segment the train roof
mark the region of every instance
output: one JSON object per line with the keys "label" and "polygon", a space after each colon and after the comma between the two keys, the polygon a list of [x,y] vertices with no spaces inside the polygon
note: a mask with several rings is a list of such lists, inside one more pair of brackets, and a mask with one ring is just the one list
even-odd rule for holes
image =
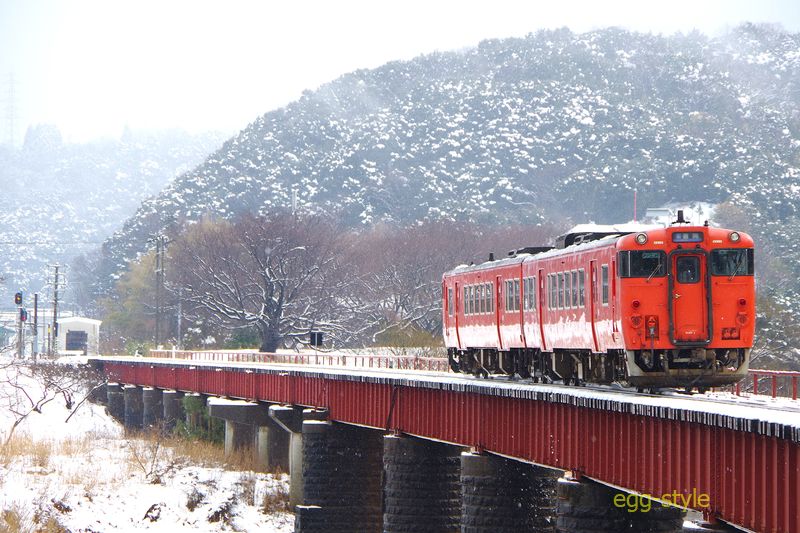
{"label": "train roof", "polygon": [[617,233],[609,235],[603,236],[598,239],[570,245],[565,248],[553,248],[547,247],[537,248],[543,251],[536,253],[518,253],[513,256],[491,261],[487,261],[482,263],[469,265],[463,264],[458,266],[451,270],[444,273],[445,276],[449,275],[486,270],[487,269],[519,264],[530,258],[545,259],[553,257],[557,257],[564,254],[579,252],[602,247],[615,243],[618,239],[628,233]]}
{"label": "train roof", "polygon": [[656,229],[663,229],[664,225],[656,224],[632,223],[625,223],[623,224],[608,225],[592,224],[580,224],[575,226],[564,234],[556,238],[557,248],[565,248],[572,245],[600,239],[604,237],[616,235],[622,235]]}

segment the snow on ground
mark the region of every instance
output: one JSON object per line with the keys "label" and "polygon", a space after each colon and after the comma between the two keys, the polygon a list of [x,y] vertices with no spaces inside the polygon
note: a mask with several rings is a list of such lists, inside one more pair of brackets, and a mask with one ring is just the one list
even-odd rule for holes
{"label": "snow on ground", "polygon": [[[122,426],[106,415],[103,407],[86,402],[65,422],[70,413],[62,394],[43,406],[41,413],[31,412],[15,430],[13,439],[0,452],[0,530],[65,530],[73,532],[142,531],[246,531],[289,532],[293,530],[294,515],[284,512],[263,512],[264,505],[281,500],[276,494],[288,494],[288,476],[232,471],[219,466],[199,465],[174,450],[162,446],[158,439],[125,438]],[[35,399],[42,393],[41,385],[28,377],[19,376],[13,368],[0,369],[0,447],[4,443],[15,420],[14,408],[25,405],[28,396]]]}

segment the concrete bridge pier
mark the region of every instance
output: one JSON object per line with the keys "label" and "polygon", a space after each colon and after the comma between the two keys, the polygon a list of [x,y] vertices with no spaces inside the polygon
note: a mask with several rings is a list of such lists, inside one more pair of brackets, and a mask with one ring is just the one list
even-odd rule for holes
{"label": "concrete bridge pier", "polygon": [[460,461],[461,448],[416,438],[396,435],[385,435],[383,441],[383,533],[455,533],[460,532],[461,510]]}
{"label": "concrete bridge pier", "polygon": [[586,531],[615,533],[621,531],[676,533],[682,531],[685,512],[678,507],[664,507],[658,502],[637,494],[623,492],[587,479],[576,480],[569,477],[564,477],[558,480],[558,488],[556,533]]}
{"label": "concrete bridge pier", "polygon": [[126,432],[141,431],[143,420],[143,388],[132,385],[126,385],[123,387],[124,407],[124,424]]}
{"label": "concrete bridge pier", "polygon": [[291,510],[303,503],[303,438],[302,434],[303,420],[303,410],[295,407],[282,405],[270,405],[269,410],[269,416],[285,433],[288,443],[287,451],[288,471],[290,479],[289,505]]}
{"label": "concrete bridge pier", "polygon": [[254,454],[257,449],[256,440],[257,427],[264,426],[271,422],[268,407],[264,404],[239,400],[230,400],[219,398],[209,398],[207,403],[209,416],[225,420],[225,436],[224,443],[226,457],[240,450],[251,450]]}
{"label": "concrete bridge pier", "polygon": [[461,470],[462,504],[461,533],[514,533],[521,531],[552,532],[555,489],[557,474],[552,471],[501,457],[470,452],[461,453]]}
{"label": "concrete bridge pier", "polygon": [[143,417],[143,429],[147,430],[158,425],[163,418],[163,390],[151,387],[145,387],[142,392],[143,410],[142,419]]}
{"label": "concrete bridge pier", "polygon": [[382,441],[380,432],[318,419],[320,412],[306,409],[302,426],[303,504],[295,508],[295,533],[380,533],[382,524],[382,492],[381,488],[382,456]]}
{"label": "concrete bridge pier", "polygon": [[106,384],[107,404],[107,411],[110,416],[119,422],[124,423],[124,413],[125,413],[123,388],[117,383],[110,382]]}
{"label": "concrete bridge pier", "polygon": [[256,427],[256,451],[259,463],[266,471],[274,471],[279,470],[286,473],[290,472],[289,450],[290,452],[290,433],[287,432],[276,422],[271,417],[267,417],[266,424]]}
{"label": "concrete bridge pier", "polygon": [[179,420],[184,420],[185,414],[183,403],[183,399],[184,393],[172,390],[164,390],[162,394],[162,400],[164,427],[165,432],[169,432],[173,430]]}

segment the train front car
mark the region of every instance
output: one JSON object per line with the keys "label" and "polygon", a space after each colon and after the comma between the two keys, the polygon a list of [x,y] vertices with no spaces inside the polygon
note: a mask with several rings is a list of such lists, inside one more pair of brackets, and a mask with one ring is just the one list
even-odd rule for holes
{"label": "train front car", "polygon": [[642,388],[678,387],[703,391],[710,387],[734,383],[743,378],[747,372],[754,333],[755,317],[754,255],[752,237],[740,232],[705,226],[674,225],[670,227],[626,235],[617,241],[617,264],[620,288],[618,302],[626,352],[627,380],[630,385]]}

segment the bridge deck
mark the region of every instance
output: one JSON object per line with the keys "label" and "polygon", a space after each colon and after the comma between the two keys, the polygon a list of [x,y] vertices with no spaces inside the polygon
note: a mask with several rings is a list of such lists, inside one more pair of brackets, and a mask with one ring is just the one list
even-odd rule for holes
{"label": "bridge deck", "polygon": [[370,370],[300,365],[190,361],[146,358],[98,358],[111,381],[246,399],[329,409],[331,420],[404,433],[480,449],[554,468],[571,470],[605,483],[660,498],[671,493],[709,495],[709,507],[702,510],[725,521],[757,531],[800,533],[800,410],[792,400],[755,400],[726,395],[713,396],[651,395],[609,389],[590,389],[471,378],[435,372]]}

